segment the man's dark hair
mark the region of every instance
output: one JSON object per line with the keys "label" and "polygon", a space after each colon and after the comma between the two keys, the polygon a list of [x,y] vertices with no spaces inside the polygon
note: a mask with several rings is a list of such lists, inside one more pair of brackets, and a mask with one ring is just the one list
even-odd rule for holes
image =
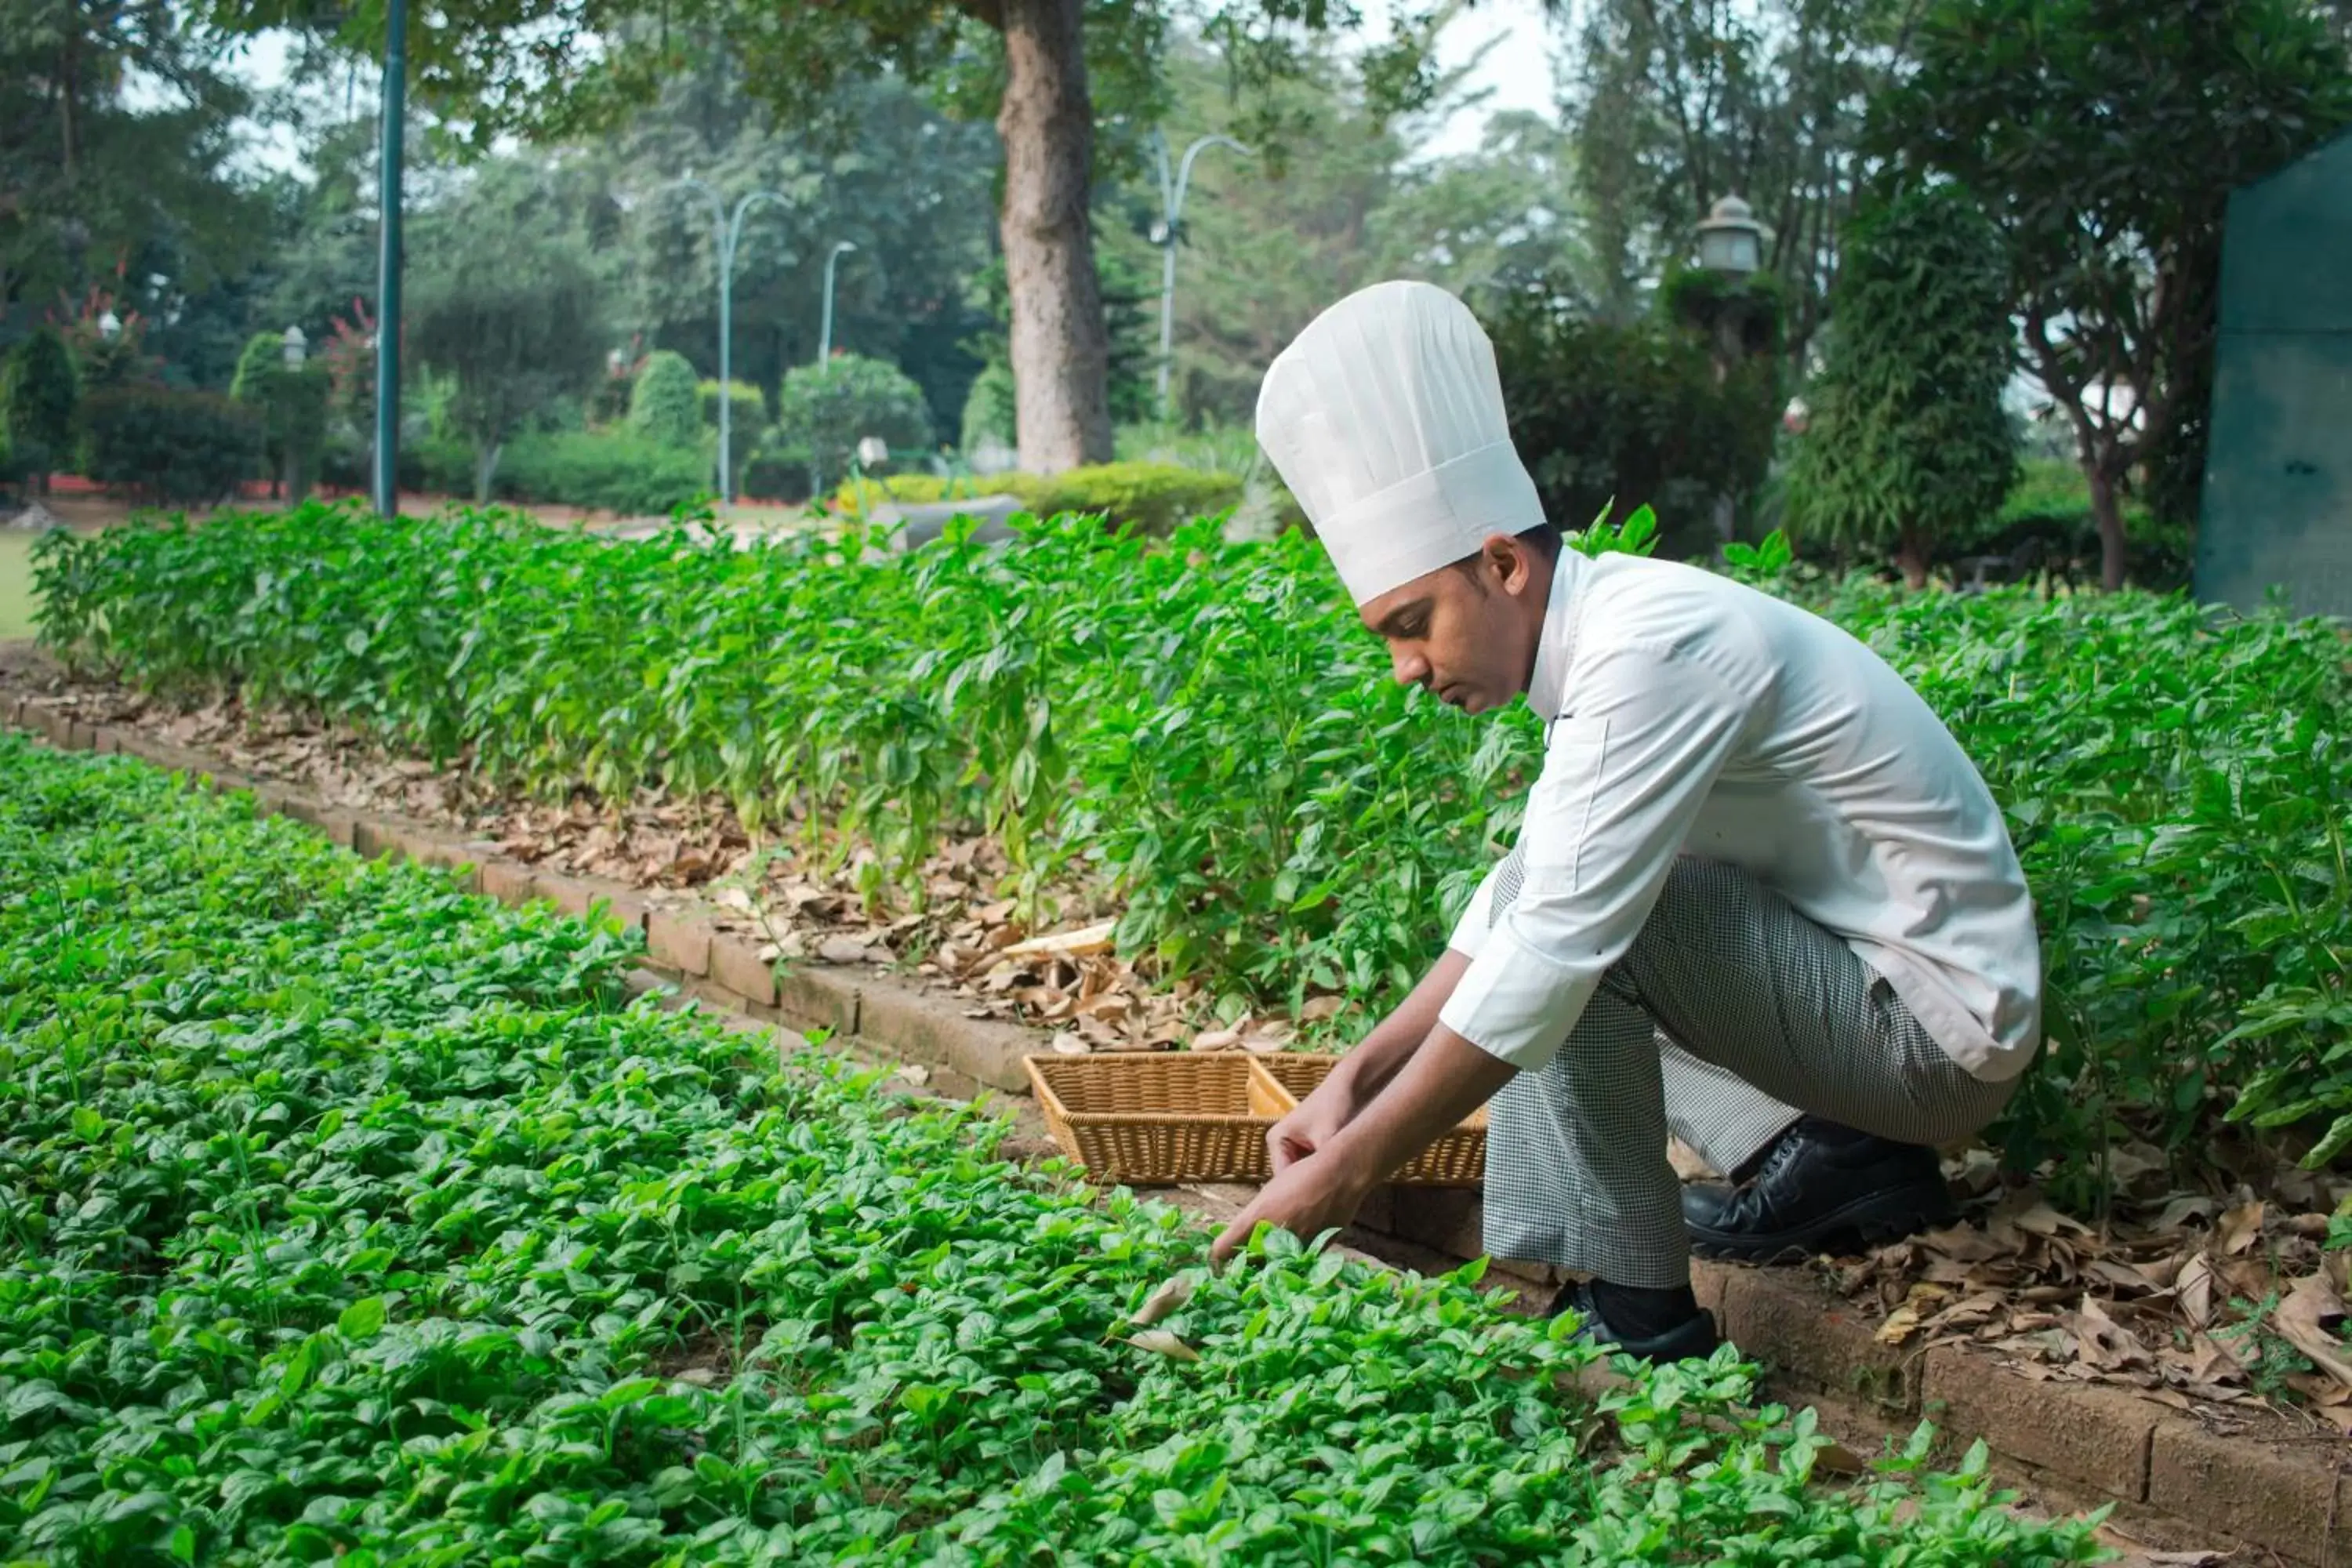
{"label": "man's dark hair", "polygon": [[[1561,528],[1556,522],[1547,521],[1515,536],[1548,563],[1556,563],[1565,542]],[[1475,580],[1480,553],[1474,553],[1453,563],[1454,568]]]}

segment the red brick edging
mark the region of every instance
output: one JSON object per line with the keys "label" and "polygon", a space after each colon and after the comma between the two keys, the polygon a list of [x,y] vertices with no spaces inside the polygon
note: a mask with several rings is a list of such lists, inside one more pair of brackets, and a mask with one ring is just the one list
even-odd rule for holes
{"label": "red brick edging", "polygon": [[[1698,1265],[1696,1287],[1727,1334],[1788,1388],[1822,1394],[1889,1431],[1932,1419],[1950,1442],[1982,1438],[2000,1456],[2079,1501],[2113,1499],[2137,1519],[2152,1512],[2311,1568],[2352,1563],[2352,1551],[2336,1545],[2339,1493],[2352,1440],[2275,1441],[2215,1435],[2193,1417],[2118,1388],[2028,1378],[1963,1345],[1913,1351],[1879,1343],[1870,1323],[1822,1285],[1797,1271]],[[331,840],[370,858],[395,857],[457,871],[465,886],[511,904],[542,899],[577,917],[601,903],[605,920],[645,933],[650,962],[688,993],[721,1010],[788,1027],[825,1029],[881,1055],[929,1068],[940,1092],[968,1099],[985,1089],[1024,1097],[1029,1089],[1021,1058],[1043,1048],[1045,1035],[1020,1026],[966,1016],[956,1000],[891,978],[813,964],[779,967],[761,960],[757,940],[719,930],[693,905],[675,906],[620,884],[544,871],[422,824],[328,806],[296,788],[247,778],[211,755],[118,726],[89,725],[30,699],[0,699],[0,720],[62,749],[128,754],[225,789],[248,790],[261,809],[311,825]],[[1393,1187],[1377,1195],[1359,1226],[1460,1260],[1480,1256],[1478,1195],[1471,1192]],[[1542,1295],[1553,1282],[1543,1272],[1496,1262]]]}

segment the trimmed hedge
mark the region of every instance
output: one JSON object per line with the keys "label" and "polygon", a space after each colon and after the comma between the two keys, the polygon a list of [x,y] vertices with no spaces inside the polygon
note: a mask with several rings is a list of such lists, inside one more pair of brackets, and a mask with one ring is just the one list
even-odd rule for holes
{"label": "trimmed hedge", "polygon": [[102,484],[124,487],[161,504],[205,504],[233,495],[240,482],[261,468],[266,426],[261,412],[222,395],[130,383],[102,388],[83,398],[79,413],[82,475]]}
{"label": "trimmed hedge", "polygon": [[[520,437],[506,447],[491,486],[496,500],[595,509],[625,515],[661,515],[716,493],[711,457],[698,447],[680,447],[620,431],[563,431]],[[471,495],[474,455],[464,443],[428,442],[416,449],[423,489],[456,496]]]}
{"label": "trimmed hedge", "polygon": [[660,350],[649,355],[632,389],[628,423],[630,430],[642,439],[677,447],[693,447],[702,428],[698,380],[690,362],[675,351]]}
{"label": "trimmed hedge", "polygon": [[[760,386],[736,380],[731,384],[730,421],[732,429],[739,432],[761,430],[768,424],[767,400]],[[714,431],[718,426],[719,416],[719,383],[713,378],[699,382],[697,390],[698,405],[704,426]]]}
{"label": "trimmed hedge", "polygon": [[1244,485],[1237,476],[1158,463],[1123,462],[1077,468],[1052,477],[1016,473],[949,479],[927,474],[847,481],[835,493],[835,509],[857,516],[885,500],[908,504],[928,504],[957,497],[1011,493],[1041,518],[1065,512],[1103,515],[1113,526],[1130,524],[1146,535],[1163,538],[1194,517],[1223,512],[1241,503]]}

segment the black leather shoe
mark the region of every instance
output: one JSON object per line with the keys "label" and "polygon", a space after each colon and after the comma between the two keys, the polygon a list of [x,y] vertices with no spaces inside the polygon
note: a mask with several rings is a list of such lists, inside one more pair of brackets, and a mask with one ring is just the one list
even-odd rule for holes
{"label": "black leather shoe", "polygon": [[1682,1190],[1683,1210],[1695,1254],[1762,1263],[1789,1254],[1811,1256],[1845,1242],[1872,1246],[1958,1220],[1935,1150],[1832,1128],[1807,1117],[1791,1127],[1767,1152],[1755,1178],[1740,1185],[1687,1184]]}
{"label": "black leather shoe", "polygon": [[1710,1356],[1720,1342],[1714,1318],[1703,1308],[1695,1316],[1665,1331],[1644,1336],[1631,1336],[1619,1332],[1606,1321],[1593,1298],[1590,1282],[1576,1282],[1562,1290],[1549,1314],[1555,1317],[1572,1310],[1583,1320],[1576,1335],[1651,1362],[1669,1362]]}

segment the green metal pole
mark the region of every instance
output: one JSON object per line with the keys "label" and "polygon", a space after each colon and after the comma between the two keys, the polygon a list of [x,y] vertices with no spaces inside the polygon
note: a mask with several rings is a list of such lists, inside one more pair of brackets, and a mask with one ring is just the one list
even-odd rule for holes
{"label": "green metal pole", "polygon": [[405,0],[387,0],[380,154],[380,272],[376,345],[376,392],[373,502],[381,516],[397,516],[397,455],[400,374],[402,237],[402,180],[404,158],[405,57]]}

